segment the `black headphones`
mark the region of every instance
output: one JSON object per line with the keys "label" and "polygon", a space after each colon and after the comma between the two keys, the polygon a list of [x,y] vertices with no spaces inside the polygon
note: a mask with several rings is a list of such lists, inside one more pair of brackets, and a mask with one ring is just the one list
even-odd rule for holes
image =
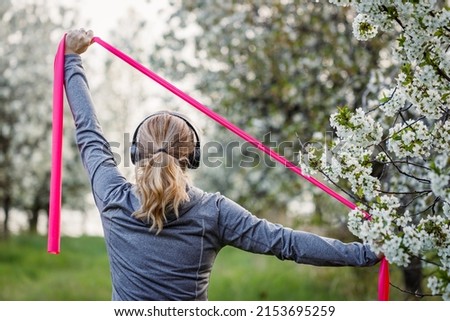
{"label": "black headphones", "polygon": [[130,149],[130,155],[132,163],[135,164],[139,161],[139,151],[137,139],[138,133],[141,126],[149,119],[153,117],[158,115],[162,115],[166,114],[177,117],[183,120],[187,124],[194,134],[196,140],[195,145],[194,151],[189,155],[188,162],[188,168],[195,169],[199,167],[201,154],[200,141],[199,135],[196,129],[187,118],[183,115],[179,113],[171,111],[159,111],[148,116],[138,125],[133,135],[132,142]]}

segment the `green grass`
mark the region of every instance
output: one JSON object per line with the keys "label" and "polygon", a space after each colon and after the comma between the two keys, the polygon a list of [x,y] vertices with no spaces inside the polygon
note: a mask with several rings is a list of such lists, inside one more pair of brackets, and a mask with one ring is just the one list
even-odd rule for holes
{"label": "green grass", "polygon": [[377,283],[378,267],[364,268],[338,267],[316,267],[297,264],[293,262],[281,261],[273,257],[251,254],[227,247],[219,254],[211,279],[211,287],[209,293],[210,300],[277,300],[284,301],[291,300],[295,301],[300,300],[377,300]]}
{"label": "green grass", "polygon": [[0,242],[0,300],[111,300],[111,288],[109,274],[109,269],[104,242],[102,238],[85,237],[79,238],[62,238],[62,253],[58,255],[48,254],[46,250],[46,238],[37,236],[21,236]]}
{"label": "green grass", "polygon": [[[51,255],[46,252],[46,238],[41,236],[28,236],[22,235],[0,242],[0,300],[81,300],[110,300],[111,294],[110,273],[103,239],[97,237],[63,238],[61,255]],[[211,278],[209,293],[209,300],[234,300],[238,301],[255,300],[273,300],[277,301],[294,300],[376,300],[376,292],[378,267],[364,268],[347,268],[315,267],[280,261],[273,257],[252,254],[231,248],[225,248],[219,253]],[[392,267],[391,278],[395,284],[402,285],[398,271]],[[403,295],[392,288],[391,298],[395,300],[403,299]]]}

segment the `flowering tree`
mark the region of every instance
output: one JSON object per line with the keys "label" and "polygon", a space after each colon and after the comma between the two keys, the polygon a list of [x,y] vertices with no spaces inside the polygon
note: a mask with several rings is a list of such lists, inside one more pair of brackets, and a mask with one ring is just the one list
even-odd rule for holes
{"label": "flowering tree", "polygon": [[[50,176],[51,92],[51,73],[56,45],[63,30],[73,25],[72,16],[75,12],[41,1],[0,1],[0,36],[2,40],[0,44],[0,169],[0,206],[3,211],[1,234],[8,235],[8,222],[12,208],[28,213],[29,231],[36,232],[39,215],[48,211],[49,180]],[[88,186],[83,177],[78,174],[82,169],[73,139],[66,139],[67,144],[64,148],[64,166],[65,178],[63,182],[65,193],[63,203],[73,208],[81,208]],[[67,131],[66,135],[74,136]]]}
{"label": "flowering tree", "polygon": [[[328,0],[338,6],[352,6],[357,14],[353,22],[354,35],[358,40],[367,41],[376,36],[379,31],[397,34],[396,42],[392,44],[392,56],[399,67],[395,78],[382,78],[379,73],[373,73],[364,104],[355,110],[345,106],[341,107],[330,117],[330,124],[334,128],[336,136],[332,144],[322,149],[310,148],[304,151],[301,163],[303,170],[308,173],[321,172],[330,181],[338,186],[356,201],[360,208],[350,212],[348,225],[352,233],[371,245],[375,251],[384,253],[388,261],[399,266],[408,266],[413,258],[421,258],[423,267],[429,272],[427,284],[433,295],[440,295],[446,300],[450,299],[450,180],[450,125],[449,114],[450,92],[450,8],[435,0],[419,1],[386,0],[368,1],[352,1]],[[365,212],[370,213],[370,220],[365,219]]]}
{"label": "flowering tree", "polygon": [[[169,31],[162,39],[156,54],[152,53],[152,59],[161,59],[153,62],[152,66],[162,65],[161,73],[172,80],[188,78],[203,95],[200,100],[280,153],[291,160],[298,161],[296,153],[316,133],[323,136],[322,129],[334,107],[342,103],[356,104],[356,97],[360,97],[367,87],[367,72],[380,66],[379,52],[385,49],[386,39],[376,39],[362,46],[352,35],[351,18],[347,11],[330,4],[299,0],[223,1],[174,1],[173,13],[168,21]],[[239,202],[258,215],[280,220],[290,201],[294,200],[294,211],[302,211],[296,204],[304,200],[309,186],[264,155],[252,158],[256,150],[235,147],[236,138],[208,122],[204,133],[223,147],[225,156],[222,160],[222,166],[201,166],[198,183],[206,189],[217,189]],[[339,210],[327,208],[328,203],[317,202],[315,214],[326,208],[324,219],[328,220]],[[230,146],[235,146],[234,153],[230,152]]]}

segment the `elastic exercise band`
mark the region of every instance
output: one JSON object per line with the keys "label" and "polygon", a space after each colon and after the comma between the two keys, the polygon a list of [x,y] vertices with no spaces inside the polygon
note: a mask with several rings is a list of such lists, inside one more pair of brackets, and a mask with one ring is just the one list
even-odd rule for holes
{"label": "elastic exercise band", "polygon": [[[321,189],[349,208],[356,209],[356,205],[316,179],[308,175],[303,174],[300,168],[285,158],[269,148],[246,132],[219,115],[153,72],[129,56],[104,41],[98,37],[94,37],[92,41],[97,43],[141,72],[171,92],[187,102],[212,119],[265,153],[295,173]],[[387,261],[383,258],[380,268],[378,294],[378,300],[388,300],[389,294],[389,273]],[[59,229],[54,231],[49,228],[49,244],[55,245],[55,238],[58,238],[58,252],[59,252]],[[61,132],[58,133],[62,136],[62,113],[60,119],[55,117],[55,110],[60,111],[62,110],[62,100],[55,103],[60,103],[61,106],[54,106],[54,116],[53,120],[60,121]],[[64,71],[63,65],[55,64],[55,83],[56,81],[56,69],[58,69],[58,73],[63,75]],[[60,43],[57,55],[64,55],[64,51],[60,49],[64,39]],[[53,199],[54,205],[60,207],[61,201]],[[54,216],[60,216],[60,210],[54,211]],[[53,158],[52,153],[52,160],[61,165],[61,161]],[[63,142],[61,137],[60,141],[53,140],[58,143]],[[57,233],[58,235],[52,235],[50,238],[50,233]],[[50,214],[50,220],[55,219]],[[58,155],[55,153],[55,157],[62,157]],[[59,218],[54,220],[59,223]],[[52,172],[54,168],[52,162]],[[52,209],[52,203],[49,208]],[[369,218],[367,213],[365,217]],[[60,61],[57,56],[56,60]],[[63,62],[65,57],[62,57]]]}
{"label": "elastic exercise band", "polygon": [[63,132],[63,98],[64,92],[63,88],[64,84],[64,62],[65,40],[65,35],[60,42],[54,62],[53,97],[52,133],[52,156],[50,185],[49,208],[48,237],[47,249],[49,253],[56,254],[60,252],[61,201],[62,191],[62,154]]}
{"label": "elastic exercise band", "polygon": [[272,150],[256,139],[221,116],[208,108],[193,98],[177,88],[135,60],[107,43],[98,37],[94,37],[93,41],[98,43],[106,49],[158,83],[208,116],[209,117],[228,129],[254,146],[267,154],[289,169],[321,189],[351,209],[355,209],[357,206],[330,188],[314,178],[308,175],[303,174],[300,168]]}

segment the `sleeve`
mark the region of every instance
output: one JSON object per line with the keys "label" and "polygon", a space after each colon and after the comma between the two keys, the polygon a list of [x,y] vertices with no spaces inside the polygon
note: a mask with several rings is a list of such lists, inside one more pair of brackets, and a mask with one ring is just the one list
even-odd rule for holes
{"label": "sleeve", "polygon": [[282,260],[290,260],[300,263],[319,266],[370,266],[376,264],[379,260],[369,247],[358,242],[344,243],[338,240],[319,236],[315,234],[306,232],[293,230],[258,218],[234,202],[222,196],[219,202],[219,234],[223,245],[229,245],[253,253],[273,255]]}
{"label": "sleeve", "polygon": [[126,179],[121,175],[118,169],[109,143],[104,137],[96,115],[87,80],[82,63],[81,57],[76,54],[70,54],[65,56],[65,86],[66,94],[75,123],[76,131],[76,139],[83,164],[87,171],[90,181],[96,204],[100,211],[105,207],[119,187],[126,183]]}

